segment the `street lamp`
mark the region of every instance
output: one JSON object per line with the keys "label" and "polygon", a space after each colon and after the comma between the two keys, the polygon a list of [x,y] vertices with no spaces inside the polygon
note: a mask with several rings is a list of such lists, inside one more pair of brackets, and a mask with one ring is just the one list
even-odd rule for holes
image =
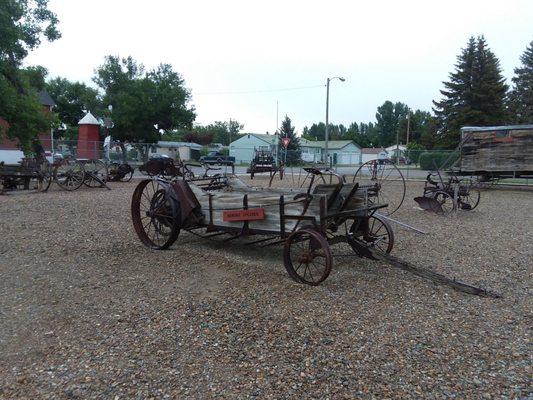
{"label": "street lamp", "polygon": [[333,79],[338,79],[342,82],[344,82],[346,78],[340,77],[334,77],[332,78],[327,78],[327,87],[326,108],[326,116],[325,137],[325,152],[324,156],[325,160],[324,160],[327,165],[328,161],[328,142],[329,138],[328,133],[329,127],[328,129],[329,121],[329,89],[330,81],[335,80]]}

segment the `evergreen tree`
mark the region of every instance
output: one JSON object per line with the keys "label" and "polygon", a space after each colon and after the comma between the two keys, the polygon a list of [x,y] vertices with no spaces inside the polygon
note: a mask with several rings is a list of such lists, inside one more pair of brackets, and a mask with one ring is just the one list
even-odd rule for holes
{"label": "evergreen tree", "polygon": [[[290,140],[289,144],[287,148],[286,160],[286,165],[295,165],[300,161],[301,157],[301,150],[299,140],[295,133],[295,129],[292,125],[291,119],[286,115],[285,118],[282,122],[280,132],[280,138],[288,137]],[[285,160],[285,149],[283,148],[279,154],[282,154]],[[280,142],[281,145],[281,139]]]}
{"label": "evergreen tree", "polygon": [[460,128],[467,125],[482,126],[503,124],[505,120],[505,109],[504,105],[507,88],[499,65],[499,61],[488,47],[484,37],[480,36],[476,39],[472,36],[459,56],[454,72],[450,74],[450,82],[444,82],[445,89],[440,91],[444,98],[440,101],[434,101],[434,111],[439,123],[439,134],[443,147],[455,147],[460,139]]}
{"label": "evergreen tree", "polygon": [[533,123],[533,41],[532,41],[521,56],[520,59],[522,66],[514,70],[515,75],[512,79],[514,85],[510,95],[509,107],[510,115],[510,119],[512,123],[524,123],[529,124]]}

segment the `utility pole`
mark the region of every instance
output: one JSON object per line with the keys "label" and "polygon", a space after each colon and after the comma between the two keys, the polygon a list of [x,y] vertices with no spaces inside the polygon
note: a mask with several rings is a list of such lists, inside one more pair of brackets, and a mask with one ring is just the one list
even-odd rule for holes
{"label": "utility pole", "polygon": [[330,81],[335,79],[339,79],[341,82],[345,82],[345,78],[341,77],[334,77],[332,78],[327,78],[327,83],[326,110],[326,116],[325,137],[325,152],[324,156],[326,165],[328,164],[328,151],[329,131],[329,126],[328,128],[329,122],[329,91]]}
{"label": "utility pole", "polygon": [[325,138],[325,146],[324,161],[327,167],[328,165],[328,143],[329,137],[328,133],[329,117],[329,90],[330,78],[327,78],[327,90],[326,103],[326,107]]}
{"label": "utility pole", "polygon": [[409,143],[410,127],[410,110],[408,110],[407,121],[407,130],[406,147],[407,147]]}
{"label": "utility pole", "polygon": [[276,104],[276,124],[275,137],[276,135],[275,142],[275,146],[276,163],[278,166],[280,165],[279,160],[279,130],[278,132],[279,126],[278,118],[279,114],[279,102],[277,99]]}

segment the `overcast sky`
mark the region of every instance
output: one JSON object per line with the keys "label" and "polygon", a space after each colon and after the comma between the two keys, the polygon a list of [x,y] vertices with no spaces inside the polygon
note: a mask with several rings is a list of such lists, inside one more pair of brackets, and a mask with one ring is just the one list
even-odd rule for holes
{"label": "overcast sky", "polygon": [[278,100],[280,121],[287,113],[300,133],[304,126],[325,120],[326,77],[343,76],[347,82],[333,81],[330,88],[330,123],[348,123],[375,121],[376,107],[386,100],[405,102],[411,107],[431,111],[431,100],[439,98],[439,91],[456,61],[456,57],[471,35],[485,35],[491,49],[500,60],[504,75],[509,81],[522,53],[533,38],[533,0],[486,1],[319,1],[192,1],[50,0],[49,7],[59,16],[62,39],[44,44],[27,58],[27,64],[40,64],[47,68],[52,77],[58,76],[90,83],[96,67],[102,63],[105,55],[132,56],[150,69],[160,63],[169,63],[182,75],[192,92],[192,101],[197,111],[197,123],[205,124],[219,120],[236,119],[245,125],[244,131],[262,133],[276,130],[276,104]]}

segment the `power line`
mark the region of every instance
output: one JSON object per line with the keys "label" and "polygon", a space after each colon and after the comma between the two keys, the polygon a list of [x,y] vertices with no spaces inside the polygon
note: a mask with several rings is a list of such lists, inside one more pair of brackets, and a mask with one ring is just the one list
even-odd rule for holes
{"label": "power line", "polygon": [[238,94],[246,94],[259,93],[278,92],[287,91],[300,90],[317,88],[321,87],[325,87],[325,85],[321,85],[307,86],[287,88],[275,89],[257,90],[239,91],[217,92],[209,92],[197,93],[193,93],[193,95],[215,95]]}

